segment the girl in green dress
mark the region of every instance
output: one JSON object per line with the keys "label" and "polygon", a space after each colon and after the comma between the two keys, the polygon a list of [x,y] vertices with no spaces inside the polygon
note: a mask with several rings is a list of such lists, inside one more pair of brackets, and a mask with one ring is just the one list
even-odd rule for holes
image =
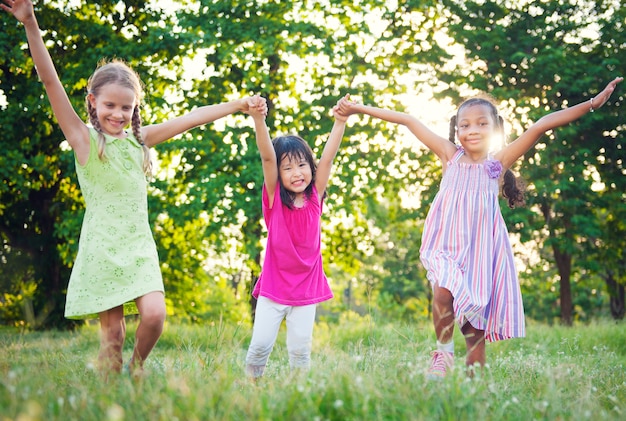
{"label": "girl in green dress", "polygon": [[86,204],[86,210],[80,237],[79,248],[68,286],[65,314],[67,318],[80,319],[98,316],[101,327],[101,341],[97,364],[103,373],[120,372],[123,366],[122,349],[125,338],[125,310],[139,313],[140,320],[136,333],[134,350],[127,366],[131,374],[138,375],[143,371],[143,364],[162,333],[166,313],[163,282],[156,247],[148,221],[146,176],[151,170],[149,148],[197,126],[206,124],[239,111],[248,112],[251,108],[264,113],[268,112],[265,100],[257,96],[198,108],[184,115],[158,124],[143,126],[139,112],[143,91],[139,76],[122,61],[112,61],[99,66],[88,82],[86,102],[90,125],[84,123],[73,108],[60,81],[49,53],[45,47],[31,1],[25,0],[2,0],[0,6],[24,25],[30,50],[38,75],[44,86],[59,125],[74,153],[78,179]]}

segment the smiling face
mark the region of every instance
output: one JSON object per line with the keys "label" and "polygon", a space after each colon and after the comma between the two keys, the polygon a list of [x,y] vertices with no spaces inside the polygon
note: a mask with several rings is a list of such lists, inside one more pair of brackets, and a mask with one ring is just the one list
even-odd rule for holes
{"label": "smiling face", "polygon": [[101,64],[88,80],[87,89],[88,94],[86,98],[87,106],[90,122],[97,130],[116,137],[125,137],[124,129],[132,122],[136,127],[141,125],[138,108],[143,98],[143,90],[139,75],[123,62],[118,60],[114,60],[110,62]]}
{"label": "smiling face", "polygon": [[96,95],[92,93],[88,94],[88,99],[92,107],[95,109],[98,121],[103,132],[116,137],[122,136],[125,128],[130,124],[136,104],[136,96],[133,90],[127,87],[114,83],[110,83],[100,87]]}
{"label": "smiling face", "polygon": [[467,153],[480,156],[488,153],[493,135],[499,132],[498,123],[494,115],[493,108],[489,104],[477,103],[471,104],[461,107],[457,115],[457,137]]}
{"label": "smiling face", "polygon": [[302,195],[311,183],[313,178],[312,170],[308,160],[304,157],[293,154],[283,154],[279,166],[279,175],[282,185],[289,191],[294,193],[298,196]]}
{"label": "smiling face", "polygon": [[276,155],[279,160],[277,164],[280,186],[280,195],[282,203],[290,209],[302,206],[306,199],[311,199],[313,192],[316,174],[316,164],[314,155],[312,150],[305,140],[296,135],[285,135],[277,137],[272,141]]}

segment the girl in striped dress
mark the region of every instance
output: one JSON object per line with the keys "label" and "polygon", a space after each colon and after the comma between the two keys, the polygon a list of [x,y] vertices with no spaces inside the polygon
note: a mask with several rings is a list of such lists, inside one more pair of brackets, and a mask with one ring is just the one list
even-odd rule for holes
{"label": "girl in striped dress", "polygon": [[525,336],[525,328],[522,298],[507,230],[500,210],[498,198],[501,181],[503,194],[511,208],[524,202],[523,194],[509,168],[547,131],[569,123],[602,106],[608,99],[622,78],[616,78],[598,95],[580,104],[548,114],[539,120],[514,141],[495,153],[490,152],[491,139],[500,138],[504,135],[502,118],[491,101],[485,98],[473,98],[463,102],[451,120],[449,140],[438,135],[409,114],[362,105],[345,99],[339,102],[339,112],[345,115],[362,113],[394,123],[403,124],[441,160],[444,174],[439,191],[434,200],[425,221],[420,256],[433,289],[433,322],[437,340],[437,349],[433,352],[429,377],[442,377],[453,367],[454,357],[453,332],[456,321],[464,335],[467,349],[466,364],[471,368],[476,364],[483,366],[485,362],[485,341],[494,341]]}

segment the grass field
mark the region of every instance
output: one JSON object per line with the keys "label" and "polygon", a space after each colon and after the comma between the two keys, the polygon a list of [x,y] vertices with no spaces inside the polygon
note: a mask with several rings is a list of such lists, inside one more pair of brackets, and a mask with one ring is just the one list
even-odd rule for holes
{"label": "grass field", "polygon": [[[463,374],[464,342],[458,331],[455,337],[457,359],[455,372],[441,381],[428,381],[425,376],[434,340],[431,326],[375,323],[366,319],[333,325],[317,324],[314,336],[313,368],[310,372],[298,375],[289,372],[283,331],[271,356],[266,375],[258,384],[246,381],[243,363],[251,330],[249,326],[212,325],[202,326],[167,325],[162,338],[146,363],[146,377],[137,382],[121,375],[104,384],[93,369],[99,342],[97,326],[86,326],[77,332],[22,333],[8,329],[0,330],[0,420],[411,420],[626,420],[626,332],[624,323],[604,322],[570,328],[529,324],[526,338],[487,344],[488,367],[478,376],[470,380]],[[125,358],[130,354],[135,326],[129,322]]]}

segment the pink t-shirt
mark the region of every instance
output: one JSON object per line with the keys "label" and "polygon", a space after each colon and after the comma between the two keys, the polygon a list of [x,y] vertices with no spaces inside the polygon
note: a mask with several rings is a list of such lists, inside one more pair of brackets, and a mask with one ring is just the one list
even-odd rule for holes
{"label": "pink t-shirt", "polygon": [[322,266],[321,243],[321,223],[322,203],[318,203],[318,191],[313,187],[312,200],[305,200],[304,207],[291,209],[282,204],[280,197],[280,184],[276,188],[272,208],[269,207],[269,197],[264,183],[262,197],[264,219],[268,230],[268,238],[262,272],[253,292],[254,297],[264,296],[280,304],[298,306],[314,304],[331,299],[333,295]]}

